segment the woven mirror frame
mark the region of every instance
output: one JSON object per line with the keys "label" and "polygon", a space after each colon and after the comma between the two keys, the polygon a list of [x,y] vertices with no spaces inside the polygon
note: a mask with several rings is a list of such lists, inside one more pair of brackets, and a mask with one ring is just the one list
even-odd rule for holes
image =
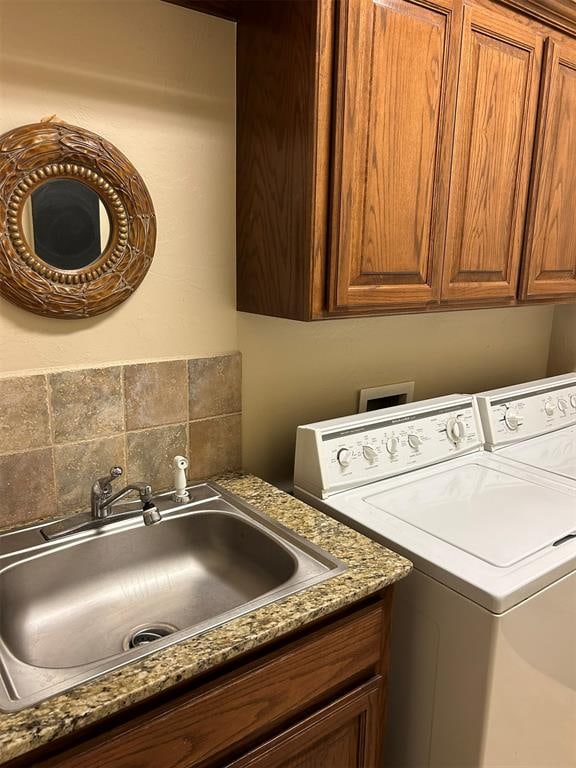
{"label": "woven mirror frame", "polygon": [[[84,318],[106,312],[127,299],[136,289],[148,271],[153,257],[156,238],[156,222],[152,201],[142,178],[127,158],[112,144],[92,132],[68,124],[47,122],[23,126],[0,136],[0,295],[26,310],[45,316],[61,318]],[[97,194],[109,220],[109,236],[99,256],[76,269],[64,269],[47,262],[37,255],[25,232],[23,219],[26,203],[33,193],[48,182],[61,179],[74,180],[90,188]]]}

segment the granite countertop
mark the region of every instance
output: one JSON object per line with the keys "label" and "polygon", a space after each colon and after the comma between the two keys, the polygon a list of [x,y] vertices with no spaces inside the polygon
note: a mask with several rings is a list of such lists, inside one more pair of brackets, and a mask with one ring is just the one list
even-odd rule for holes
{"label": "granite countertop", "polygon": [[227,475],[213,479],[263,512],[343,561],[349,567],[344,573],[244,615],[201,635],[183,641],[40,704],[12,714],[0,714],[0,764],[53,740],[71,733],[223,663],[374,593],[407,575],[411,569],[410,562],[261,480],[250,475]]}

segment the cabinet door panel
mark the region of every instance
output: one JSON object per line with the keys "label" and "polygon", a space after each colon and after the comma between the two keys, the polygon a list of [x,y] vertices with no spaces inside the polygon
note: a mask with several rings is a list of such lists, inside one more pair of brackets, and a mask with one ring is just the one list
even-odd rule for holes
{"label": "cabinet door panel", "polygon": [[447,245],[442,284],[442,298],[450,300],[514,299],[516,295],[534,132],[543,39],[525,26],[478,7],[465,7],[448,225]]}
{"label": "cabinet door panel", "polygon": [[382,691],[383,679],[377,676],[371,681],[356,689],[320,710],[239,759],[227,764],[226,768],[320,768],[373,768],[380,764],[384,714]]}
{"label": "cabinet door panel", "polygon": [[448,92],[450,35],[452,18],[451,4],[443,1],[418,3],[405,0],[351,0],[340,5],[342,14],[339,65],[340,90],[337,111],[335,154],[336,177],[331,262],[330,309],[386,306],[390,304],[424,304],[437,299],[439,292],[438,263],[443,247],[442,182],[448,159],[445,140]]}
{"label": "cabinet door panel", "polygon": [[576,47],[568,44],[559,45],[550,41],[547,50],[533,187],[525,255],[522,296],[528,298],[576,296],[576,52]]}

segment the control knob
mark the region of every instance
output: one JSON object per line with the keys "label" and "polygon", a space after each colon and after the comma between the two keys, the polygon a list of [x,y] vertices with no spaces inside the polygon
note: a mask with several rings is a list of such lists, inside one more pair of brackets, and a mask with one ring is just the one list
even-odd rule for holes
{"label": "control knob", "polygon": [[555,405],[551,400],[547,400],[544,406],[544,409],[545,413],[549,416],[553,416],[555,411]]}
{"label": "control knob", "polygon": [[516,431],[523,422],[519,415],[514,411],[510,409],[506,411],[504,418],[505,423],[508,429],[512,431]]}
{"label": "control knob", "polygon": [[364,458],[372,465],[377,459],[377,454],[374,448],[368,445],[364,445],[362,449]]}
{"label": "control knob", "polygon": [[408,443],[410,447],[414,449],[418,449],[422,442],[421,438],[416,434],[409,434],[407,438]]}
{"label": "control knob", "polygon": [[446,432],[449,439],[457,446],[465,436],[465,425],[458,417],[448,419],[446,427]]}
{"label": "control knob", "polygon": [[397,453],[398,449],[398,439],[394,435],[386,440],[386,448],[389,454],[393,456]]}
{"label": "control knob", "polygon": [[568,410],[568,403],[566,399],[564,398],[559,398],[557,402],[557,405],[559,410],[562,414],[566,414]]}
{"label": "control knob", "polygon": [[351,454],[348,448],[340,448],[337,453],[337,460],[339,464],[343,469],[349,466],[351,458]]}
{"label": "control knob", "polygon": [[574,394],[570,396],[570,403],[573,408],[576,409],[576,394]]}

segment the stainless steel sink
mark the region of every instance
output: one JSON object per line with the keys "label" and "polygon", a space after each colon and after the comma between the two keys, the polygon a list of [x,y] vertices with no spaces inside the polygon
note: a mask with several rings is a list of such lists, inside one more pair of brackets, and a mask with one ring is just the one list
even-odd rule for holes
{"label": "stainless steel sink", "polygon": [[51,539],[60,524],[27,527],[0,536],[0,710],[16,711],[174,643],[193,636],[343,571],[344,565],[216,485],[192,486],[190,504],[176,505],[167,494],[154,498],[164,521],[150,528],[143,525],[139,507],[128,505],[112,518],[67,536]]}

